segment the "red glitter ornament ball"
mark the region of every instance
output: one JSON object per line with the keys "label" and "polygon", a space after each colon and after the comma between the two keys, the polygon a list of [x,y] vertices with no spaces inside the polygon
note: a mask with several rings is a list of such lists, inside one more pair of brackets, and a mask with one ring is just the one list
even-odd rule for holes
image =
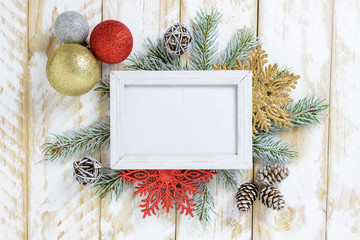
{"label": "red glitter ornament ball", "polygon": [[93,30],[90,37],[90,45],[91,49],[97,58],[103,62],[110,64],[114,64],[119,63],[125,60],[130,54],[132,50],[133,46],[133,38],[131,33],[129,29],[122,23],[118,21],[114,20],[107,20],[98,24]]}

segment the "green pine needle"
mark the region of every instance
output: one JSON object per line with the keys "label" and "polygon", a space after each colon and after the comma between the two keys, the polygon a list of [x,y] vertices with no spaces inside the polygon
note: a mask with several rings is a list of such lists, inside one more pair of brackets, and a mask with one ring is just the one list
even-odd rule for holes
{"label": "green pine needle", "polygon": [[99,103],[108,103],[110,98],[110,79],[108,75],[106,75],[103,79],[99,79],[97,86],[94,90],[100,93]]}
{"label": "green pine needle", "polygon": [[327,115],[327,111],[330,105],[325,104],[326,99],[322,97],[315,98],[314,96],[308,96],[301,99],[295,102],[294,101],[287,105],[288,113],[292,114],[291,115],[291,122],[293,125],[293,127],[280,128],[277,126],[272,125],[269,129],[269,133],[275,133],[281,130],[292,129],[290,128],[306,126],[307,125],[321,123],[320,118]]}
{"label": "green pine needle", "polygon": [[116,175],[122,171],[106,168],[104,169],[103,169],[101,178],[95,183],[93,187],[97,188],[96,193],[102,199],[109,195],[111,200],[114,196],[116,200],[121,196],[121,194],[128,188],[128,184],[125,183],[122,178]]}
{"label": "green pine needle", "polygon": [[211,214],[216,212],[215,211],[214,209],[215,207],[213,195],[210,191],[209,187],[210,187],[211,183],[205,183],[207,184],[199,183],[200,187],[199,188],[200,193],[196,194],[194,199],[194,203],[196,204],[195,208],[195,212],[201,222],[205,224],[209,222],[211,218]]}
{"label": "green pine needle", "polygon": [[187,66],[182,66],[180,56],[174,55],[169,53],[163,48],[162,43],[160,38],[154,44],[149,38],[145,40],[145,46],[148,51],[148,54],[138,55],[134,54],[133,56],[129,58],[130,64],[125,67],[136,70],[144,70],[165,71],[187,70]]}
{"label": "green pine needle", "polygon": [[291,102],[287,107],[289,113],[291,113],[292,123],[295,127],[299,127],[311,124],[317,123],[321,123],[319,117],[324,116],[326,116],[326,111],[328,110],[329,106],[328,104],[325,104],[326,99],[321,97],[316,98],[313,96],[311,97],[306,97],[297,101],[298,102]]}
{"label": "green pine needle", "polygon": [[237,170],[231,169],[227,170],[224,169],[220,170],[216,170],[217,173],[216,178],[217,179],[219,184],[221,184],[224,188],[229,189],[229,188],[235,190],[239,187],[239,178],[243,172],[243,170]]}
{"label": "green pine needle", "polygon": [[280,164],[284,165],[286,164],[298,156],[298,152],[291,150],[292,146],[288,144],[283,142],[281,139],[277,138],[271,134],[262,132],[258,134],[256,139],[253,139],[253,145],[252,149],[253,153],[253,157],[258,158],[266,162]]}
{"label": "green pine needle", "polygon": [[248,54],[252,49],[256,48],[258,44],[261,44],[255,34],[255,31],[252,29],[244,28],[239,32],[235,33],[235,34],[229,43],[223,54],[221,58],[221,64],[226,63],[227,66],[233,66],[236,64],[236,60],[239,59],[243,61],[247,59],[249,55]]}
{"label": "green pine needle", "polygon": [[285,73],[289,71],[291,71],[293,70],[289,67],[285,65],[284,65],[280,67],[278,67],[277,71],[278,69],[278,77],[281,73]]}
{"label": "green pine needle", "polygon": [[75,130],[70,130],[61,135],[54,134],[50,142],[43,144],[44,150],[43,149],[44,156],[44,160],[49,161],[53,161],[58,160],[62,162],[71,157],[80,157],[92,155],[94,153],[99,150],[108,148],[110,140],[110,119],[108,115],[104,120],[98,121],[86,127],[81,127]]}
{"label": "green pine needle", "polygon": [[209,13],[205,10],[201,11],[198,11],[193,28],[193,38],[194,40],[191,49],[191,62],[193,70],[209,70],[216,61],[218,54],[218,42],[216,41],[218,38],[218,31],[217,26],[220,21],[221,15],[217,11],[213,10]]}

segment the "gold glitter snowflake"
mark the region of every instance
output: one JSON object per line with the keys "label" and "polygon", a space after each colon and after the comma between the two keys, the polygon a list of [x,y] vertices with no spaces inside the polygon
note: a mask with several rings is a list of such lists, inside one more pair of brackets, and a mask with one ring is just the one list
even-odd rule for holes
{"label": "gold glitter snowflake", "polygon": [[[234,68],[238,70],[248,70],[252,71],[252,77],[253,81],[252,85],[253,103],[252,109],[253,113],[253,139],[258,132],[258,129],[268,131],[271,125],[282,127],[293,126],[291,122],[291,114],[288,113],[286,107],[292,100],[289,96],[288,92],[289,92],[296,87],[297,81],[301,76],[286,71],[279,71],[277,64],[265,66],[267,62],[266,58],[269,56],[262,50],[260,45],[250,53],[247,61],[242,62],[238,59]],[[228,70],[232,69],[224,64],[219,64],[212,67],[217,70]]]}

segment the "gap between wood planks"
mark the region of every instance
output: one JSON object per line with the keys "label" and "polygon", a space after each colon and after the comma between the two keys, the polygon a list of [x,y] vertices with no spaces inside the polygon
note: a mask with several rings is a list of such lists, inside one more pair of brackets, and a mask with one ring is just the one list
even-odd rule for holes
{"label": "gap between wood planks", "polygon": [[24,106],[25,120],[25,125],[26,129],[25,134],[26,134],[25,139],[26,143],[25,144],[25,159],[26,163],[25,165],[26,171],[25,175],[26,179],[26,183],[25,210],[26,217],[25,222],[26,226],[25,227],[25,233],[26,239],[28,239],[29,233],[29,197],[29,160],[30,162],[29,155],[29,113],[30,105],[29,107],[30,101],[30,97],[29,78],[29,72],[28,68],[29,68],[28,64],[29,60],[29,18],[30,7],[29,0],[27,0],[26,3],[26,56],[25,71],[24,75],[25,79],[24,83],[25,87],[25,94],[24,98],[25,102]]}
{"label": "gap between wood planks", "polygon": [[332,13],[331,20],[331,32],[330,49],[331,47],[330,56],[330,67],[329,72],[330,70],[329,89],[329,96],[328,103],[329,101],[328,118],[328,128],[327,135],[328,133],[327,144],[327,151],[326,156],[327,160],[326,181],[326,191],[325,222],[325,240],[329,239],[328,238],[328,207],[329,187],[330,157],[330,146],[331,120],[330,116],[331,110],[331,93],[332,81],[333,75],[332,77],[333,63],[333,59],[334,37],[334,12],[335,14],[334,8],[335,0],[331,0],[331,8],[332,6],[331,15]]}
{"label": "gap between wood planks", "polygon": [[[260,6],[260,0],[257,0],[256,5],[257,3],[256,10],[256,36],[258,39],[259,35],[259,24]],[[251,240],[255,239],[254,238],[254,204],[252,208],[251,221]],[[254,184],[255,174],[255,158],[253,158],[253,177],[252,181]]]}

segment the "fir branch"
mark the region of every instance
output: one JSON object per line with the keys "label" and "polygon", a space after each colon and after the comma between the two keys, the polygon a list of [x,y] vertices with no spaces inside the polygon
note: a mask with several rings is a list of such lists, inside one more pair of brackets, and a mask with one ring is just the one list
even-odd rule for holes
{"label": "fir branch", "polygon": [[300,127],[312,124],[321,123],[319,117],[326,116],[326,112],[330,106],[327,104],[325,104],[326,99],[322,97],[315,98],[314,96],[310,97],[309,96],[299,100],[296,102],[293,101],[287,105],[288,113],[292,114],[291,115],[291,122],[293,125],[293,127],[289,126],[285,128],[280,128],[276,126],[272,125],[269,129],[269,133],[275,133],[282,130],[290,129],[296,127]]}
{"label": "fir branch", "polygon": [[163,48],[161,38],[158,39],[155,44],[148,38],[147,38],[144,43],[148,53],[141,55],[136,55],[136,54],[129,58],[129,61],[133,63],[125,66],[130,69],[139,70],[157,70],[157,71],[161,70],[166,71],[183,70],[187,70],[186,64],[184,68],[182,65],[180,56],[174,55],[169,53]]}
{"label": "fir branch", "polygon": [[199,219],[199,220],[205,224],[209,222],[211,217],[211,213],[215,213],[214,207],[215,208],[213,195],[208,187],[211,183],[199,183],[200,186],[199,189],[201,193],[195,195],[194,201],[196,205],[195,208],[195,212]]}
{"label": "fir branch", "polygon": [[321,123],[321,122],[318,117],[325,116],[326,114],[327,109],[328,111],[329,105],[323,103],[327,100],[324,98],[320,97],[316,98],[313,96],[311,97],[306,97],[295,102],[294,101],[290,103],[287,107],[288,111],[291,115],[292,121],[291,121],[294,126],[295,127],[299,127],[311,124],[317,123]]}
{"label": "fir branch", "polygon": [[116,175],[122,171],[106,168],[104,169],[103,169],[101,178],[94,184],[95,189],[97,186],[96,194],[98,194],[101,199],[105,198],[108,194],[109,195],[111,200],[114,196],[116,200],[117,200],[123,192],[127,189],[129,185],[125,183],[122,178]]}
{"label": "fir branch", "polygon": [[235,34],[229,43],[223,54],[222,53],[221,64],[226,63],[227,66],[233,66],[236,64],[236,60],[239,59],[243,61],[247,59],[249,55],[248,54],[252,49],[256,48],[259,43],[259,41],[255,34],[255,32],[253,29],[249,29],[245,27],[239,32],[236,32]]}
{"label": "fir branch", "polygon": [[232,170],[227,170],[221,169],[223,170],[216,170],[217,174],[218,173],[216,177],[219,184],[220,183],[224,188],[228,189],[231,188],[231,189],[236,190],[239,186],[239,176],[242,174],[243,170],[238,170],[230,169]]}
{"label": "fir branch", "polygon": [[53,161],[58,160],[62,162],[71,157],[80,157],[93,154],[95,152],[102,149],[106,149],[109,145],[110,139],[110,119],[108,115],[104,120],[98,121],[90,125],[85,127],[81,127],[75,130],[69,130],[61,135],[53,134],[52,141],[43,144],[44,149],[43,152],[44,156],[44,160],[49,161]]}
{"label": "fir branch", "polygon": [[268,133],[261,132],[257,134],[257,138],[253,140],[253,144],[252,149],[253,153],[253,157],[272,163],[275,163],[284,165],[290,161],[298,156],[298,152],[291,150],[292,146],[288,144]]}
{"label": "fir branch", "polygon": [[101,103],[108,102],[110,98],[110,80],[108,75],[107,74],[104,78],[99,80],[97,84],[97,87],[93,90],[100,93],[99,103]]}
{"label": "fir branch", "polygon": [[213,10],[209,13],[205,10],[203,11],[198,11],[193,28],[193,36],[194,40],[191,49],[191,58],[192,68],[195,70],[207,70],[211,69],[213,64],[215,64],[218,52],[218,42],[216,41],[218,37],[218,32],[217,27],[221,17],[217,11]]}

